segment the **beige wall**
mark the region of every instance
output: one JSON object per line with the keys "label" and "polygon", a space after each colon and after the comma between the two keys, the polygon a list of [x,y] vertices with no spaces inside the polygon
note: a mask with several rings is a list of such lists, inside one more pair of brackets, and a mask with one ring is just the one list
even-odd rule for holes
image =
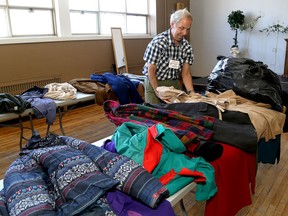
{"label": "beige wall", "polygon": [[[63,82],[76,78],[87,78],[92,73],[101,73],[111,71],[114,63],[114,58],[112,44],[112,40],[105,40],[74,41],[56,42],[35,43],[13,44],[4,44],[0,45],[0,73],[1,77],[0,84],[22,80],[32,79],[40,77],[60,76]],[[126,50],[126,56],[130,73],[141,74],[141,70],[144,63],[142,58],[146,47],[151,39],[148,38],[144,39],[125,39],[124,42]],[[177,0],[157,0],[157,33],[161,32],[169,27],[169,17],[171,12],[175,10]],[[179,1],[184,3],[185,7],[189,8],[189,1]]]}

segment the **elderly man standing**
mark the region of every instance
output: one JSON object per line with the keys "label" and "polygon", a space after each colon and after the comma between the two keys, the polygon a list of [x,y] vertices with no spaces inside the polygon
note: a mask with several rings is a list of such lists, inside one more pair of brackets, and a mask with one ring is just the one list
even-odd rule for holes
{"label": "elderly man standing", "polygon": [[155,36],[148,45],[144,54],[145,64],[142,73],[146,75],[145,84],[145,102],[152,104],[160,104],[162,102],[157,91],[157,86],[172,86],[177,89],[181,88],[180,80],[184,80],[183,81],[187,94],[194,93],[194,91],[190,69],[190,65],[192,65],[194,58],[193,50],[191,45],[184,37],[189,33],[193,20],[192,16],[187,9],[180,9],[172,14],[170,20],[170,29]]}

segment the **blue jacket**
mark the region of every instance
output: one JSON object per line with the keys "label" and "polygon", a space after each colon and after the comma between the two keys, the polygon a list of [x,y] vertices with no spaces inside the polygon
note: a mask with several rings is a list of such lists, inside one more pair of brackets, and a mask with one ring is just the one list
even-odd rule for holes
{"label": "blue jacket", "polygon": [[107,72],[102,75],[96,74],[91,74],[90,77],[93,80],[100,82],[104,84],[109,83],[107,84],[111,85],[113,91],[116,95],[117,96],[120,103],[121,104],[125,104],[134,103],[141,104],[145,101],[143,99],[138,92],[137,89],[139,82],[134,80],[132,81],[127,77],[123,75],[115,75],[111,73]]}

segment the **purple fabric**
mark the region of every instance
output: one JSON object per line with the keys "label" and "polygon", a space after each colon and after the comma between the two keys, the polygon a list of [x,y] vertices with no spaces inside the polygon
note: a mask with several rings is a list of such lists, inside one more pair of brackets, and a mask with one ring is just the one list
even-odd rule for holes
{"label": "purple fabric", "polygon": [[113,210],[118,216],[157,216],[161,215],[166,216],[176,216],[172,207],[170,203],[166,200],[163,201],[157,208],[153,209],[141,203],[122,192],[121,193],[119,190],[115,190],[111,192],[108,192],[106,198],[110,206]]}
{"label": "purple fabric", "polygon": [[115,142],[109,139],[107,139],[103,144],[101,147],[111,152],[116,153],[117,153],[115,146]]}

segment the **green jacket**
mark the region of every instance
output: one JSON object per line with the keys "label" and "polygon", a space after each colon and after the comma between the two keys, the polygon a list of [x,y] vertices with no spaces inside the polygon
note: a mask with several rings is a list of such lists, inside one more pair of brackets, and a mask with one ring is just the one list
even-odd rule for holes
{"label": "green jacket", "polygon": [[215,180],[214,168],[201,157],[189,158],[185,153],[185,148],[180,140],[170,129],[166,128],[161,124],[158,124],[148,127],[130,122],[126,122],[117,128],[112,138],[115,143],[116,149],[118,153],[129,157],[145,168],[163,183],[168,189],[171,195],[175,193],[179,190],[193,181],[197,183],[196,198],[197,201],[207,200],[214,195],[217,191]]}

